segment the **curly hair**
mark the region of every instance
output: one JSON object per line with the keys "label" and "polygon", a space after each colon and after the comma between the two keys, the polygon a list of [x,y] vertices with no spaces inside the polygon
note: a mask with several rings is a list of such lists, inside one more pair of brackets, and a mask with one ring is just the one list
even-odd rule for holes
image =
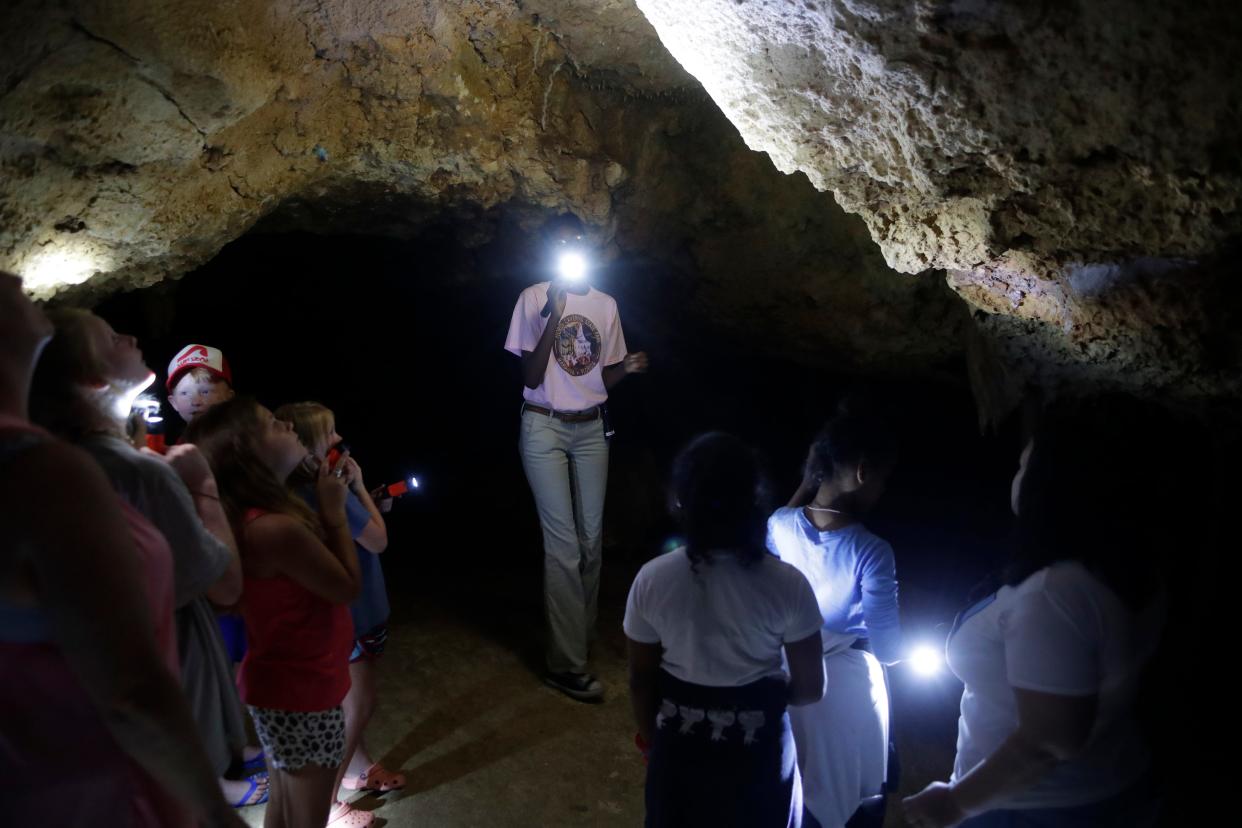
{"label": "curly hair", "polygon": [[754,564],[766,554],[765,541],[768,510],[768,486],[755,451],[736,436],[720,432],[711,432],[695,438],[678,455],[673,466],[671,485],[672,511],[685,538],[686,553],[694,566],[711,559],[714,551],[735,550],[744,564]]}
{"label": "curly hair", "polygon": [[896,462],[898,451],[897,443],[887,422],[878,415],[849,410],[844,410],[825,424],[814,439],[808,461],[807,472],[817,487],[843,468],[855,467],[862,462],[879,466],[889,466]]}

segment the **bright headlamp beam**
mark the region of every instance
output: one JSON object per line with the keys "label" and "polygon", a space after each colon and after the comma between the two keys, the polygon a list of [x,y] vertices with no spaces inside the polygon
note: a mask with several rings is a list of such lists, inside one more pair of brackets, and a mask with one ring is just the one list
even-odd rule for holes
{"label": "bright headlamp beam", "polygon": [[558,272],[561,278],[567,281],[574,282],[580,281],[585,277],[587,270],[587,260],[580,252],[563,252],[558,259]]}

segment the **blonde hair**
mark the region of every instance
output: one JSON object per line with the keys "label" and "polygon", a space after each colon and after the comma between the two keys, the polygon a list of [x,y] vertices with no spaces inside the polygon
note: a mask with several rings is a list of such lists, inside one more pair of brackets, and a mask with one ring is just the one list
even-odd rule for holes
{"label": "blonde hair", "polygon": [[308,451],[308,455],[291,476],[291,481],[296,485],[313,484],[317,474],[321,460],[316,453],[320,448],[327,448],[327,442],[335,427],[335,416],[331,410],[319,403],[311,401],[283,404],[273,412],[276,419],[290,423],[302,444]]}
{"label": "blonde hair", "polygon": [[31,420],[62,437],[75,443],[90,434],[103,432],[123,434],[122,425],[107,409],[113,393],[106,377],[106,366],[87,328],[95,316],[87,310],[67,307],[48,310],[47,315],[56,331],[40,356],[33,379],[30,398]]}
{"label": "blonde hair", "polygon": [[335,427],[335,415],[331,410],[319,403],[311,401],[284,404],[273,412],[276,419],[290,423],[302,444],[311,452],[324,448]]}

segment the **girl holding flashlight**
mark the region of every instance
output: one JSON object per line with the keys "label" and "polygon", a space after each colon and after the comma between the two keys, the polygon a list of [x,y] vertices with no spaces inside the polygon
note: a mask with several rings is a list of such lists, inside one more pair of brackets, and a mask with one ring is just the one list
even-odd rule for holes
{"label": "girl holding flashlight", "polygon": [[790,713],[805,789],[806,825],[827,828],[883,824],[889,743],[889,713],[887,685],[882,665],[898,662],[903,655],[894,558],[891,546],[866,528],[860,520],[878,501],[896,461],[896,443],[877,418],[845,412],[827,423],[808,450],[803,483],[786,508],[777,510],[768,520],[768,549],[803,572],[813,587],[823,619],[824,663],[829,689],[821,701]]}
{"label": "girl holding flashlight", "polygon": [[[1185,482],[1194,478],[1172,464],[1186,461],[1166,441],[1176,430],[1131,399],[1099,398],[1078,404],[1061,404],[1048,412],[1022,456],[1010,493],[1017,520],[1018,554],[1000,576],[1001,585],[960,614],[946,643],[947,664],[964,684],[954,767],[949,783],[936,782],[903,802],[908,823],[917,828],[1018,828],[1154,825],[1160,813],[1149,775],[1150,755],[1132,714],[1141,676],[1158,643],[1164,617],[1164,588],[1156,562],[1185,540],[1181,517],[1189,512]],[[1154,474],[1150,446],[1160,436],[1160,468]]]}
{"label": "girl holding flashlight", "polygon": [[348,607],[360,594],[362,578],[346,512],[347,480],[326,463],[320,464],[314,479],[318,516],[286,483],[308,454],[291,426],[251,399],[234,397],[193,418],[183,439],[198,446],[210,463],[219,484],[220,498],[237,534],[242,553],[244,584],[241,608],[249,643],[237,680],[266,753],[271,774],[271,797],[265,823],[269,828],[367,825],[373,815],[341,806],[332,812],[334,784],[345,757],[345,725],[341,705],[350,687],[349,656],[355,642]]}
{"label": "girl holding flashlight", "polygon": [[[380,556],[388,546],[387,529],[379,510],[367,491],[360,468],[352,456],[345,455],[340,467],[349,486],[346,503],[346,513],[351,536],[355,539],[362,582],[360,595],[350,606],[355,642],[350,655],[350,689],[343,703],[346,728],[345,760],[338,774],[337,786],[350,790],[369,790],[383,792],[403,788],[406,781],[403,774],[391,772],[374,761],[366,747],[365,729],[377,702],[376,666],[385,649],[388,633],[389,604]],[[313,508],[317,506],[314,494],[314,476],[334,448],[343,444],[336,430],[335,414],[329,409],[315,401],[283,405],[275,411],[276,418],[290,423],[309,455],[294,479],[295,487]]]}

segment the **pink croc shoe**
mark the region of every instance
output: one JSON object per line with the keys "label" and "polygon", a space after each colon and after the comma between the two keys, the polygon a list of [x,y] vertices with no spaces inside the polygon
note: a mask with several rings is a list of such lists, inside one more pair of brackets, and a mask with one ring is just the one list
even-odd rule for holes
{"label": "pink croc shoe", "polygon": [[351,791],[368,790],[382,793],[403,788],[407,782],[404,774],[391,772],[376,763],[361,774],[355,777],[345,776],[342,780],[342,787]]}
{"label": "pink croc shoe", "polygon": [[365,828],[373,823],[375,817],[372,812],[353,808],[350,804],[337,801],[330,812],[327,828]]}

